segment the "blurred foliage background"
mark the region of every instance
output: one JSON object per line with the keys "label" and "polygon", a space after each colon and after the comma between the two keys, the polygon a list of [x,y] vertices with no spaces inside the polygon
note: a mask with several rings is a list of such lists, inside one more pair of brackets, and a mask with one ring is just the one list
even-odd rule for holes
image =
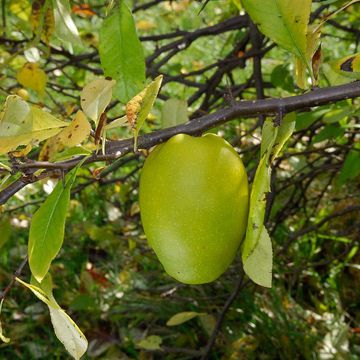
{"label": "blurred foliage background", "polygon": [[[271,195],[266,220],[273,241],[275,266],[273,288],[268,291],[245,280],[238,295],[226,313],[210,355],[210,359],[360,359],[360,258],[359,247],[360,209],[359,184],[360,162],[359,123],[360,109],[358,100],[346,100],[298,114],[296,131],[274,166]],[[74,188],[67,222],[64,246],[52,266],[55,297],[76,321],[88,338],[90,345],[85,359],[197,359],[213,332],[217,319],[234,288],[242,269],[239,256],[226,273],[213,283],[199,286],[182,285],[166,275],[146,241],[140,222],[138,202],[138,177],[145,153],[127,156],[103,178],[97,180],[95,172],[109,163],[93,164],[81,170]],[[254,99],[256,95],[253,67],[254,45],[249,38],[249,26],[240,26],[246,17],[238,0],[216,0],[205,2],[181,0],[177,1],[130,1],[147,60],[147,73],[150,78],[164,73],[164,86],[143,132],[149,132],[162,127],[162,108],[165,100],[174,98],[187,101],[189,118],[215,111],[235,99]],[[66,119],[79,107],[79,93],[84,86],[102,72],[97,51],[99,29],[109,9],[109,3],[104,1],[71,1],[72,13],[83,43],[72,51],[58,40],[42,38],[35,46],[34,54],[24,54],[24,45],[32,42],[31,5],[28,0],[8,1],[2,0],[2,13],[0,101],[8,95],[26,90],[30,102],[42,103],[55,114]],[[46,307],[21,286],[15,286],[5,301],[1,316],[5,334],[12,339],[9,344],[0,344],[0,359],[65,359],[69,356],[53,334]],[[25,187],[2,207],[0,223],[0,287],[4,288],[26,254],[29,225],[32,215],[57,180],[51,179]],[[322,39],[322,64],[320,72],[320,88],[352,81],[335,72],[330,65],[332,61],[359,51],[360,7],[356,4],[333,17],[324,27]],[[302,93],[295,85],[293,57],[262,37],[260,48],[264,97],[284,97]],[[212,130],[231,142],[242,157],[251,181],[258,162],[260,127],[259,119],[237,119]],[[18,72],[31,56],[38,57],[37,61],[48,77],[45,96],[41,99],[35,91],[22,88],[16,78]],[[314,1],[312,21],[316,23],[324,16],[340,7],[345,1]],[[185,311],[197,312],[193,318],[175,326],[165,325],[172,316]],[[108,113],[110,119],[123,113],[123,104],[114,100]],[[110,133],[112,139],[130,137],[129,130],[123,129]],[[22,277],[27,281],[27,268]],[[171,43],[169,52],[163,48]]]}

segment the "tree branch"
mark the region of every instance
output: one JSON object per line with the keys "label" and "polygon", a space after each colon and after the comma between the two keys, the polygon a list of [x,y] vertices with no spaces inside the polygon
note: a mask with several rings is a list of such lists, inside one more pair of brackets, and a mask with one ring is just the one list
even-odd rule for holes
{"label": "tree branch", "polygon": [[[262,114],[271,115],[276,115],[280,106],[285,113],[297,110],[301,111],[305,111],[317,106],[333,103],[341,100],[360,97],[360,81],[356,81],[349,84],[319,89],[301,95],[284,98],[279,98],[244,101],[235,102],[233,106],[218,111],[195,119],[187,123],[157,131],[147,134],[138,138],[138,147],[141,149],[148,149],[167,140],[174,135],[181,133],[197,136],[210,129],[220,125],[236,118],[247,117],[255,117]],[[90,163],[93,162],[119,158],[133,151],[133,138],[115,141],[108,141],[106,148],[106,155],[94,155],[85,162]],[[5,203],[13,195],[28,184],[38,181],[38,178],[32,178],[28,176],[24,176],[0,192],[0,205]],[[63,171],[67,171],[73,168],[83,157],[79,157],[70,161],[57,163],[57,168]],[[34,162],[22,166],[27,168],[40,169],[43,164]],[[41,178],[45,178],[47,174],[54,173],[55,164],[50,166],[52,170],[45,171],[41,174]]]}
{"label": "tree branch", "polygon": [[[138,138],[138,144],[140,149],[148,149],[167,140],[171,137],[179,133],[194,135],[200,135],[205,131],[239,117],[256,117],[262,114],[271,115],[278,114],[278,110],[281,106],[285,113],[291,112],[296,110],[303,111],[308,110],[313,107],[324,105],[336,102],[341,100],[360,97],[360,80],[349,84],[326,88],[318,89],[301,95],[283,98],[243,101],[235,102],[233,106],[228,108],[222,109],[214,113],[197,118],[188,123],[150,133]],[[133,139],[108,142],[106,149],[106,153],[113,153],[120,152],[124,154],[133,150]]]}
{"label": "tree branch", "polygon": [[202,355],[201,360],[205,360],[208,359],[211,350],[214,344],[219,331],[220,331],[223,321],[227,312],[241,290],[243,288],[249,283],[249,280],[244,283],[244,274],[243,270],[242,270],[233,290],[231,294],[225,303],[220,313],[212,333],[204,350]]}
{"label": "tree branch", "polygon": [[9,292],[13,286],[15,282],[15,279],[21,275],[23,269],[27,263],[28,259],[28,256],[26,256],[17,269],[13,275],[10,282],[5,289],[1,292],[0,293],[0,301],[4,300]]}

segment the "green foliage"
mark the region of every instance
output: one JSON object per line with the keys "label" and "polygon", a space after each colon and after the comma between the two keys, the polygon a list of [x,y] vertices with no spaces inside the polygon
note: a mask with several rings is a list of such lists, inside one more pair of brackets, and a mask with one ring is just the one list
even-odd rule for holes
{"label": "green foliage", "polygon": [[41,282],[49,270],[51,262],[56,256],[60,250],[63,243],[66,217],[70,200],[70,191],[75,179],[78,168],[74,168],[65,178],[64,183],[60,180],[52,192],[34,215],[31,221],[31,225],[29,235],[28,255],[30,268],[33,275],[37,281]]}
{"label": "green foliage", "polygon": [[[359,100],[351,99],[313,108],[305,108],[275,129],[268,120],[261,136],[262,117],[232,119],[210,130],[231,143],[244,161],[257,203],[251,208],[261,228],[248,231],[253,241],[243,244],[248,256],[244,263],[248,276],[264,286],[272,283],[272,289],[261,288],[245,277],[239,293],[224,315],[223,326],[216,328],[216,323],[235,288],[242,266],[239,253],[226,272],[216,282],[199,286],[182,285],[169,277],[147,244],[141,224],[138,198],[139,172],[149,151],[141,149],[134,154],[103,156],[116,140],[124,140],[127,152],[132,150],[132,141],[125,140],[134,134],[149,133],[187,122],[202,126],[201,117],[208,114],[226,113],[235,101],[254,100],[260,86],[253,70],[260,58],[264,98],[281,98],[304,94],[298,86],[309,86],[309,76],[319,64],[319,79],[312,84],[321,88],[348,83],[358,78],[357,32],[360,26],[359,2],[353,1],[314,1],[311,6],[312,16],[309,25],[310,2],[270,1],[243,1],[244,9],[238,0],[202,1],[121,1],[115,2],[50,0],[44,1],[4,1],[0,55],[0,101],[6,105],[0,119],[0,194],[16,189],[19,182],[28,185],[0,207],[0,291],[11,285],[16,270],[28,254],[29,234],[37,249],[30,259],[30,268],[42,282],[15,283],[1,304],[0,359],[68,359],[73,350],[72,340],[81,338],[74,358],[81,356],[89,342],[84,359],[197,359],[216,329],[217,335],[208,359],[357,359],[359,355],[360,292],[358,231],[359,227]],[[81,107],[92,122],[91,135],[78,142],[69,122]],[[66,149],[59,147],[50,159],[41,158],[49,138],[54,140],[59,132],[76,142]],[[88,155],[98,158],[97,162],[90,161],[61,181],[63,169]],[[248,10],[254,22],[261,24],[259,45],[252,37],[242,13]],[[48,176],[59,182],[52,194],[48,195]],[[26,264],[18,278],[27,281],[31,274]],[[36,303],[29,287],[43,298]],[[145,60],[150,93],[145,88]],[[156,99],[161,74],[164,79],[160,93]],[[317,64],[314,57],[320,41],[321,47]],[[34,167],[39,159],[46,163],[44,168]],[[56,287],[49,286],[49,268]],[[134,109],[131,128],[127,114]],[[42,230],[50,223],[51,235]],[[222,224],[213,221],[214,232]],[[302,60],[294,65],[294,55]],[[174,222],[177,214],[168,212]],[[154,191],[164,192],[160,185]]]}
{"label": "green foliage", "polygon": [[338,182],[339,185],[344,185],[348,180],[352,179],[356,179],[360,173],[360,147],[355,145],[353,150],[350,151],[346,157],[342,168],[339,175]]}
{"label": "green foliage", "polygon": [[307,0],[295,3],[288,0],[242,0],[242,3],[252,19],[259,28],[260,31],[280,45],[280,46],[294,54],[310,70],[310,60],[307,54],[307,30],[311,9],[311,0]]}
{"label": "green foliage", "polygon": [[162,127],[165,128],[178,125],[184,123],[188,121],[187,109],[187,105],[186,101],[181,100],[177,99],[170,99],[165,102],[163,106],[161,115]]}
{"label": "green foliage", "polygon": [[271,287],[272,279],[272,267],[273,257],[271,240],[265,227],[264,222],[267,199],[271,191],[270,185],[271,179],[271,164],[278,155],[282,148],[293,132],[295,124],[295,113],[291,113],[282,118],[279,128],[269,120],[264,123],[262,131],[262,138],[260,156],[260,161],[255,176],[250,196],[250,205],[247,229],[242,251],[242,256],[245,272],[254,282],[262,286]]}
{"label": "green foliage", "polygon": [[141,88],[145,80],[145,63],[142,45],[137,37],[135,25],[132,15],[125,1],[119,1],[119,7],[112,10],[110,16],[106,18],[100,30],[99,51],[101,62],[105,75],[111,77],[117,81],[115,94],[124,104],[131,99]]}

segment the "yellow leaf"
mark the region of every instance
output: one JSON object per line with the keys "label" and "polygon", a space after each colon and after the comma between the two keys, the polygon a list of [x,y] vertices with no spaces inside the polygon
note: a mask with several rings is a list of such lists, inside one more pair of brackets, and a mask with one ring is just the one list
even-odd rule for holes
{"label": "yellow leaf", "polygon": [[[1,320],[0,322],[0,340],[1,340],[6,343],[9,343],[10,342],[10,338],[5,337],[3,334],[2,326],[1,324]],[[2,299],[0,303],[0,315],[1,313],[2,307],[4,299]]]}
{"label": "yellow leaf", "polygon": [[81,143],[89,136],[91,128],[89,123],[86,117],[80,109],[73,120],[68,127],[65,128],[54,137],[47,140],[42,149],[39,156],[39,160],[52,160],[55,155],[64,149],[64,147],[72,147],[77,145]]}
{"label": "yellow leaf", "polygon": [[101,115],[109,104],[111,100],[112,96],[112,89],[116,83],[116,81],[109,78],[98,78],[85,86],[81,93],[81,106],[85,114],[97,125]]}
{"label": "yellow leaf", "polygon": [[130,100],[126,105],[126,116],[128,120],[130,126],[133,131],[136,127],[136,122],[139,112],[141,108],[141,103],[144,97],[144,91],[143,91]]}
{"label": "yellow leaf", "polygon": [[29,100],[29,94],[27,90],[22,88],[20,89],[16,92],[17,95],[25,100]]}
{"label": "yellow leaf", "polygon": [[340,74],[346,77],[352,78],[355,79],[360,79],[360,53],[350,55],[336,61],[332,64],[333,69]]}
{"label": "yellow leaf", "polygon": [[145,121],[151,110],[153,106],[155,100],[157,96],[164,76],[160,75],[155,79],[138,94],[129,101],[126,105],[126,115],[129,125],[131,129],[134,133],[134,150],[137,151],[137,139],[140,129]]}
{"label": "yellow leaf", "polygon": [[163,6],[166,10],[171,11],[180,12],[185,11],[188,7],[190,3],[190,0],[179,0],[177,1],[167,1],[163,3]]}
{"label": "yellow leaf", "polygon": [[162,341],[161,337],[155,335],[151,335],[140,341],[136,344],[140,347],[147,350],[159,350],[161,349],[160,344],[161,346]]}
{"label": "yellow leaf", "polygon": [[64,127],[68,126],[68,123],[58,120],[49,113],[35,106],[31,106],[25,101],[17,95],[11,95],[7,97],[3,111],[0,114],[0,154],[4,154],[16,149],[20,145],[26,145],[41,141],[56,135]]}
{"label": "yellow leaf", "polygon": [[[26,287],[39,299],[47,305],[50,306],[58,307],[59,306],[55,303],[53,301],[44,290],[37,286],[32,284],[29,284],[25,282],[19,278],[16,278],[16,282],[17,281],[21,284]],[[50,275],[49,274],[45,276],[47,277]],[[46,281],[48,281],[44,279],[46,278],[43,279]]]}
{"label": "yellow leaf", "polygon": [[188,321],[200,315],[200,313],[196,312],[181,312],[176,314],[169,319],[166,324],[168,326],[176,326]]}
{"label": "yellow leaf", "polygon": [[25,21],[29,21],[29,19],[31,12],[31,6],[28,0],[11,0],[9,8],[12,13],[21,19]]}
{"label": "yellow leaf", "polygon": [[34,90],[42,97],[45,95],[45,89],[47,80],[47,76],[45,72],[41,69],[37,63],[26,63],[23,68],[18,71],[17,76],[17,81],[22,85],[27,88]]}
{"label": "yellow leaf", "polygon": [[29,144],[27,145],[26,146],[26,147],[20,150],[12,152],[11,155],[15,157],[24,157],[32,150],[32,146],[33,145]]}
{"label": "yellow leaf", "polygon": [[[306,50],[305,54],[308,61],[311,63],[313,58],[320,46],[321,29],[313,25],[309,25],[307,30],[306,39]],[[298,86],[302,89],[306,89],[308,87],[306,81],[306,71],[307,67],[305,63],[298,57],[295,60],[295,68],[296,82]],[[317,85],[316,77],[313,70],[313,86]]]}
{"label": "yellow leaf", "polygon": [[88,344],[87,340],[85,336],[77,325],[63,309],[56,309],[49,307],[50,314],[55,334],[60,341],[61,341],[68,352],[76,359],[80,359],[86,351]]}
{"label": "yellow leaf", "polygon": [[64,104],[67,117],[68,116],[70,116],[75,110],[76,106],[77,105],[71,102],[69,102]]}
{"label": "yellow leaf", "polygon": [[136,23],[136,28],[139,30],[148,31],[146,30],[151,30],[155,28],[156,28],[156,26],[153,22],[145,20],[141,20]]}
{"label": "yellow leaf", "polygon": [[28,284],[16,277],[17,281],[29,289],[42,301],[48,306],[53,327],[56,336],[62,343],[68,352],[77,360],[81,358],[87,349],[88,343],[86,337],[75,323],[57,303],[52,293],[52,282],[50,274],[47,274],[40,285],[33,277],[32,280],[32,284]]}
{"label": "yellow leaf", "polygon": [[139,213],[140,212],[140,208],[138,203],[136,202],[134,202],[131,207],[130,212],[130,216],[133,216]]}
{"label": "yellow leaf", "polygon": [[90,123],[88,121],[84,113],[80,109],[76,115],[71,124],[57,135],[58,140],[64,145],[69,147],[77,145],[81,143],[89,136],[91,129]]}

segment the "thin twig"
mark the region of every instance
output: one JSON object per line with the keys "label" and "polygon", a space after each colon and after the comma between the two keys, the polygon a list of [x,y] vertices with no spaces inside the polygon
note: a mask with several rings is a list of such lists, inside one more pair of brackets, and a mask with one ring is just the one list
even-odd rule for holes
{"label": "thin twig", "polygon": [[0,301],[4,300],[9,292],[13,286],[15,282],[15,279],[21,275],[22,271],[28,260],[28,256],[26,256],[24,260],[21,263],[13,275],[11,280],[9,284],[7,286],[0,294]]}
{"label": "thin twig", "polygon": [[247,285],[249,281],[244,282],[244,274],[243,269],[240,275],[231,294],[224,305],[220,313],[213,331],[203,351],[202,355],[201,360],[206,360],[210,354],[212,348],[215,342],[217,336],[220,330],[226,314],[232,304],[241,290],[243,288]]}

